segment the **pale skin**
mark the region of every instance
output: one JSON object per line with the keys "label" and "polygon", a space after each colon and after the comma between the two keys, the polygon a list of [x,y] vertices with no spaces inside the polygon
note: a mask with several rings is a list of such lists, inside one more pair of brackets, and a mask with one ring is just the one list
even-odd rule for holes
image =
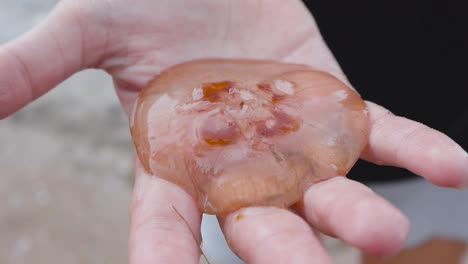
{"label": "pale skin", "polygon": [[[266,59],[305,64],[334,75],[346,82],[346,78],[324,42],[311,15],[300,1],[268,0],[197,0],[131,0],[63,0],[42,24],[19,38],[0,47],[0,117],[5,118],[40,96],[76,72],[88,68],[101,68],[113,77],[117,93],[123,108],[130,115],[133,102],[138,93],[151,78],[162,70],[175,64],[192,59],[205,57]],[[295,214],[285,209],[262,207],[245,208],[219,219],[232,250],[248,263],[331,263],[330,259],[310,226],[370,253],[384,256],[396,253],[403,244],[409,229],[408,221],[397,209],[362,184],[339,176],[312,186],[304,195],[302,212]],[[130,210],[131,226],[129,252],[130,264],[169,263],[198,263],[200,253],[199,244],[200,212],[192,198],[178,186],[146,173],[136,160],[135,190]],[[446,187],[465,188],[468,184],[468,154],[447,136],[420,123],[397,116],[378,105],[367,101],[371,123],[369,143],[361,158],[375,163],[406,168],[435,184]],[[240,212],[244,217],[240,220],[236,220]]]}

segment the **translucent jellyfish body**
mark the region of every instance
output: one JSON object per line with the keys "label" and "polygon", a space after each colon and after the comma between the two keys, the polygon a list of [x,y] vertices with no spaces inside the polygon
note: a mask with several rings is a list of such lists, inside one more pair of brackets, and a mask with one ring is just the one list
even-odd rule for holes
{"label": "translucent jellyfish body", "polygon": [[150,82],[137,99],[132,119],[131,131],[138,156],[145,169],[150,173],[179,185],[194,197],[203,211],[212,214],[224,214],[245,206],[260,205],[287,207],[301,199],[306,189],[314,183],[340,175],[345,175],[357,160],[367,141],[368,121],[365,104],[357,93],[329,74],[316,71],[306,66],[265,61],[235,60],[197,60],[175,66],[163,72]]}

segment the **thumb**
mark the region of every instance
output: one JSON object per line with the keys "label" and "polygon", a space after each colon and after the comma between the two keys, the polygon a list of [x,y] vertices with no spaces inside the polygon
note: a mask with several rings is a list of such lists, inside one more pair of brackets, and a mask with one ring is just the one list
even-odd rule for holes
{"label": "thumb", "polygon": [[0,118],[1,120],[43,94],[79,70],[90,67],[99,60],[100,47],[101,43],[105,43],[105,35],[101,31],[106,29],[91,26],[90,12],[86,12],[81,3],[85,1],[61,1],[40,25],[11,42],[0,47]]}

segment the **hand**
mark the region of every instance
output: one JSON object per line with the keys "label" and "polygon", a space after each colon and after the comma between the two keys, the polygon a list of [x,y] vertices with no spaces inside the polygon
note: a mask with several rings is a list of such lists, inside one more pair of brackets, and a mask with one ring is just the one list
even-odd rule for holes
{"label": "hand", "polygon": [[[266,0],[241,0],[235,1],[201,0],[197,1],[183,0],[104,0],[86,1],[62,0],[44,23],[13,42],[0,47],[0,117],[4,118],[43,94],[74,73],[87,68],[100,68],[112,75],[120,101],[128,115],[139,90],[156,74],[167,67],[191,59],[207,57],[266,59],[306,64],[334,75],[344,81],[345,77],[323,41],[312,17],[300,1]],[[248,263],[301,263],[312,260],[316,263],[331,263],[329,258],[309,225],[372,254],[385,255],[396,253],[404,241],[409,229],[407,219],[395,208],[361,184],[342,177],[337,177],[312,186],[305,194],[300,216],[283,209],[263,207],[245,208],[220,219],[225,234],[232,249]],[[137,160],[135,189],[131,208],[130,263],[136,264],[155,263],[199,263],[199,232],[201,215],[192,198],[178,186],[145,173]],[[468,186],[468,154],[448,137],[419,123],[394,115],[380,106],[368,102],[371,124],[369,143],[361,158],[378,164],[404,167],[438,185],[461,188]],[[246,216],[241,220],[235,220],[239,212]]]}

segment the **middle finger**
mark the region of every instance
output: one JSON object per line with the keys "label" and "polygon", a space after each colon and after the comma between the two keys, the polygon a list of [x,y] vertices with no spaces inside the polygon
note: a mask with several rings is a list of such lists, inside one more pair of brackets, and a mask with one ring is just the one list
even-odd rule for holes
{"label": "middle finger", "polygon": [[363,184],[350,180],[344,177],[337,177],[312,185],[305,193],[301,212],[310,224],[325,233],[336,237],[351,245],[373,254],[382,256],[391,255],[397,253],[406,239],[409,229],[409,223],[405,216],[396,208]]}
{"label": "middle finger", "polygon": [[247,263],[322,263],[320,264],[332,263],[324,248],[308,224],[300,217],[287,210],[273,207],[252,207],[242,209],[230,214],[226,217],[220,218],[220,222],[227,241],[233,251]]}

